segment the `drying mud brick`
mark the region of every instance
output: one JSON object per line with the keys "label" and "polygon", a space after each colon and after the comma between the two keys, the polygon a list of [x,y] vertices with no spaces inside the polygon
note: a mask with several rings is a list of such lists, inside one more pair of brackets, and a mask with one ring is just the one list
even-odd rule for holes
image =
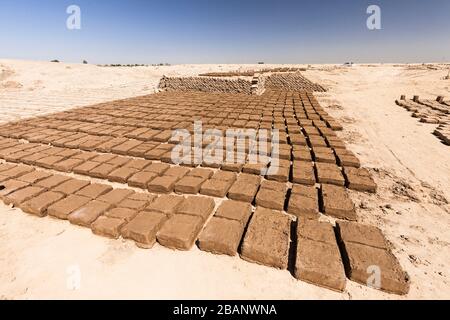
{"label": "drying mud brick", "polygon": [[156,234],[167,220],[167,216],[161,213],[155,212],[150,212],[144,211],[138,215],[125,226],[122,228],[121,233],[124,239],[130,239],[135,241],[137,246],[142,248],[146,248],[148,249],[152,248],[156,241]]}
{"label": "drying mud brick", "polygon": [[351,242],[370,246],[382,249],[388,249],[388,245],[386,240],[380,229],[374,226],[372,226],[354,222],[338,221],[337,224],[337,229],[339,233],[340,239],[345,242]]}
{"label": "drying mud brick", "polygon": [[0,183],[0,199],[3,200],[5,196],[25,187],[29,186],[29,183],[13,179],[11,179]]}
{"label": "drying mud brick", "polygon": [[319,216],[319,207],[318,190],[314,187],[298,185],[294,185],[289,200],[288,208],[287,212],[294,215],[298,217],[302,217],[310,219],[317,219]]}
{"label": "drying mud brick", "polygon": [[70,179],[71,178],[66,176],[60,175],[53,175],[43,180],[39,181],[34,185],[38,186],[43,187],[47,189],[51,189],[62,184]]}
{"label": "drying mud brick", "polygon": [[171,167],[171,168],[167,170],[164,174],[164,175],[169,176],[173,176],[178,178],[179,180],[191,171],[187,168],[181,167]]}
{"label": "drying mud brick", "polygon": [[89,185],[90,183],[89,181],[73,179],[71,179],[54,188],[52,191],[59,192],[60,192],[66,195],[70,195]]}
{"label": "drying mud brick", "polygon": [[201,250],[217,254],[223,254],[232,256],[236,255],[243,234],[244,228],[240,222],[223,218],[213,217],[206,226],[201,233],[198,240],[198,245]]}
{"label": "drying mud brick", "polygon": [[141,211],[145,209],[153,200],[157,198],[157,195],[138,193],[133,193],[125,199],[118,204],[119,207],[124,208],[135,209],[133,210]]}
{"label": "drying mud brick", "polygon": [[200,191],[201,194],[216,197],[222,198],[226,196],[233,183],[233,181],[227,181],[221,180],[211,179],[202,184]]}
{"label": "drying mud brick", "polygon": [[300,162],[300,164],[297,163],[299,162],[294,162],[293,170],[292,175],[292,182],[307,185],[313,185],[316,183],[316,179],[313,168],[311,164],[307,162]]}
{"label": "drying mud brick", "polygon": [[[347,276],[352,280],[362,284],[366,285],[388,292],[402,295],[408,293],[410,284],[408,275],[402,269],[398,261],[390,251],[373,247],[350,242],[344,242],[345,260]],[[375,281],[374,276],[379,270],[380,282]]]}
{"label": "drying mud brick", "polygon": [[120,237],[120,232],[122,227],[126,224],[125,220],[114,218],[104,216],[100,216],[96,221],[91,224],[91,229],[94,234],[110,238],[117,239]]}
{"label": "drying mud brick", "polygon": [[375,193],[377,188],[376,184],[367,170],[363,168],[359,168],[345,167],[344,170],[345,177],[347,181],[347,187],[354,190]]}
{"label": "drying mud brick", "polygon": [[49,177],[51,176],[51,174],[43,171],[35,171],[28,173],[17,178],[17,180],[18,180],[32,184],[34,184],[39,181]]}
{"label": "drying mud brick", "polygon": [[316,285],[337,291],[342,291],[345,289],[346,279],[344,268],[340,253],[336,241],[331,244],[326,242],[316,241],[301,237],[299,237],[297,243],[297,248],[294,274],[297,279]]}
{"label": "drying mud brick", "polygon": [[288,264],[288,260],[290,240],[290,235],[291,221],[289,217],[283,213],[268,209],[262,208],[257,208],[250,222],[245,236],[243,241],[241,257],[248,261],[281,269],[286,269]]}
{"label": "drying mud brick", "polygon": [[95,199],[102,195],[107,193],[111,191],[112,187],[108,185],[96,183],[94,183],[85,187],[77,192],[76,194],[79,195],[91,198],[91,199]]}
{"label": "drying mud brick", "polygon": [[138,211],[133,209],[127,208],[117,207],[119,208],[114,208],[108,211],[107,211],[105,215],[112,218],[116,218],[124,220],[128,222],[135,218],[138,213]]}
{"label": "drying mud brick", "polygon": [[202,185],[205,181],[205,178],[196,176],[192,176],[190,175],[184,177],[175,184],[175,192],[182,194],[184,193],[189,194],[196,194],[199,192]]}
{"label": "drying mud brick", "polygon": [[258,193],[256,197],[256,205],[259,206],[271,209],[280,210],[281,212],[284,208],[286,191],[279,191],[261,188]]}
{"label": "drying mud brick", "polygon": [[290,171],[290,167],[288,166],[281,166],[281,163],[280,166],[276,168],[274,167],[269,168],[267,175],[267,179],[282,182],[287,182],[289,179]]}
{"label": "drying mud brick", "polygon": [[107,178],[108,175],[117,168],[117,167],[118,166],[107,163],[103,163],[89,171],[88,175],[92,177],[104,179]]}
{"label": "drying mud brick", "polygon": [[112,205],[115,205],[121,202],[126,198],[133,194],[135,192],[134,191],[126,189],[113,189],[113,190],[109,192],[98,197],[97,200],[102,201],[108,203]]}
{"label": "drying mud brick", "polygon": [[71,195],[59,201],[50,206],[47,210],[48,215],[52,216],[57,218],[66,220],[71,213],[80,208],[88,203],[91,199],[87,197],[76,195]]}
{"label": "drying mud brick", "polygon": [[36,165],[49,169],[53,168],[56,163],[62,161],[64,158],[60,156],[47,156],[36,161]]}
{"label": "drying mud brick", "polygon": [[96,200],[92,200],[87,204],[68,215],[68,219],[72,224],[79,225],[85,227],[89,227],[96,219],[107,211],[111,206],[110,204],[100,201]]}
{"label": "drying mud brick", "polygon": [[117,169],[112,172],[108,175],[108,180],[112,181],[113,182],[126,183],[128,179],[138,171],[137,169],[123,167],[118,169]]}
{"label": "drying mud brick", "polygon": [[337,218],[356,221],[357,217],[354,205],[352,201],[348,195],[345,188],[332,185],[323,184],[321,188],[323,203],[323,209],[325,214],[336,217]]}
{"label": "drying mud brick", "polygon": [[251,203],[253,200],[258,190],[261,178],[257,176],[245,174],[241,174],[230,189],[228,193],[228,197],[233,200],[247,202]]}
{"label": "drying mud brick", "polygon": [[13,168],[2,172],[2,176],[4,176],[10,179],[13,179],[21,176],[30,172],[34,171],[35,170],[31,167],[19,165]]}
{"label": "drying mud brick", "polygon": [[185,198],[177,210],[177,214],[183,214],[190,215],[199,216],[206,221],[213,211],[215,206],[214,200],[208,197],[194,196],[190,196]]}
{"label": "drying mud brick", "polygon": [[65,197],[62,193],[53,192],[49,192],[45,192],[41,194],[36,197],[32,198],[21,205],[21,209],[25,212],[36,215],[42,217],[47,214],[47,208],[54,203]]}
{"label": "drying mud brick", "polygon": [[200,216],[196,216],[180,214],[176,214],[171,217],[162,227],[157,233],[157,239],[160,244],[169,248],[181,250],[187,250],[191,249],[199,234],[202,229],[204,223],[202,218]]}
{"label": "drying mud brick", "polygon": [[170,167],[170,165],[163,163],[153,163],[147,167],[146,168],[145,170],[151,172],[153,172],[159,175],[163,175]]}
{"label": "drying mud brick", "polygon": [[158,175],[157,173],[144,171],[143,172],[139,172],[130,177],[127,182],[129,186],[134,187],[142,188],[143,189],[147,189],[147,185],[154,179],[159,176]]}
{"label": "drying mud brick", "polygon": [[29,186],[22,189],[20,189],[5,196],[3,198],[4,203],[7,205],[13,204],[14,206],[18,206],[28,200],[39,195],[40,194],[45,191],[45,189],[40,187]]}
{"label": "drying mud brick", "polygon": [[194,168],[196,169],[192,169],[188,174],[190,176],[202,178],[205,180],[210,178],[213,174],[214,173],[213,171],[209,169],[199,168]]}
{"label": "drying mud brick", "polygon": [[157,177],[150,182],[149,182],[147,187],[150,192],[163,193],[167,194],[173,192],[176,183],[178,179],[177,177],[171,176],[163,176],[161,177]]}
{"label": "drying mud brick", "polygon": [[215,217],[238,221],[243,227],[245,227],[252,213],[252,206],[248,203],[238,201],[230,200],[224,200],[220,205],[215,213]]}
{"label": "drying mud brick", "polygon": [[322,163],[318,163],[316,162],[317,175],[319,184],[320,183],[324,183],[336,185],[340,186],[344,186],[345,184],[345,180],[343,176],[341,171],[338,166],[334,164]]}
{"label": "drying mud brick", "polygon": [[73,169],[74,168],[82,164],[85,161],[78,159],[71,158],[59,162],[54,165],[54,169],[55,169],[62,172],[71,172]]}
{"label": "drying mud brick", "polygon": [[84,175],[89,175],[89,172],[96,168],[96,167],[100,166],[100,164],[99,162],[87,161],[73,168],[73,172]]}
{"label": "drying mud brick", "polygon": [[148,206],[147,210],[152,211],[160,212],[170,216],[170,215],[174,214],[185,198],[181,196],[171,195],[162,195],[156,199]]}

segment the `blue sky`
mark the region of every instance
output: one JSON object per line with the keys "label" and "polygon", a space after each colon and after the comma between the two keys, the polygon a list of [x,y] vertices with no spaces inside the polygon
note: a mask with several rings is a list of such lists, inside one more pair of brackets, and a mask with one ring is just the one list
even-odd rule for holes
{"label": "blue sky", "polygon": [[[450,0],[389,0],[381,1],[351,0],[259,1],[167,0],[155,1],[133,0],[27,0],[0,0],[0,58],[44,60],[59,59],[66,62],[79,62],[85,59],[92,63],[254,63],[260,61],[268,63],[340,63],[345,61],[364,62],[429,62],[450,61]],[[381,6],[382,30],[371,31],[366,28],[367,15],[366,10],[371,3]],[[67,30],[66,25],[66,8],[73,3],[81,8],[81,30]]]}

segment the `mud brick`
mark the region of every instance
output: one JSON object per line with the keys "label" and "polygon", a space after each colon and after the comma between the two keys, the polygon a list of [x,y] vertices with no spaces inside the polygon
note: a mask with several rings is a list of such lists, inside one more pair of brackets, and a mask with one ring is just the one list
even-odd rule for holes
{"label": "mud brick", "polygon": [[91,138],[83,141],[80,143],[79,144],[78,148],[82,149],[83,150],[92,151],[96,149],[96,147],[102,144],[110,139],[109,137],[94,137],[96,138]]}
{"label": "mud brick", "polygon": [[121,202],[126,198],[133,194],[135,192],[134,191],[126,189],[113,189],[113,190],[109,192],[98,197],[97,200],[102,201],[108,203],[112,205],[115,205]]}
{"label": "mud brick", "polygon": [[314,152],[314,155],[315,161],[320,162],[336,164],[336,158],[332,152]]}
{"label": "mud brick", "polygon": [[[346,269],[347,276],[352,280],[364,285],[368,285],[387,292],[403,295],[408,293],[410,284],[409,277],[402,269],[397,259],[390,251],[356,243],[348,242],[343,242],[344,258],[344,262]],[[378,287],[370,282],[373,272],[374,267],[379,269],[380,282]]]}
{"label": "mud brick", "polygon": [[385,238],[380,229],[374,226],[367,225],[354,222],[337,221],[337,227],[338,233],[341,241],[346,242],[350,242],[369,246],[377,248],[382,249],[388,250],[389,246]]}
{"label": "mud brick", "polygon": [[141,140],[145,141],[152,140],[153,137],[160,133],[160,131],[158,130],[150,130],[146,132],[139,135],[138,139]]}
{"label": "mud brick", "polygon": [[17,178],[17,180],[18,180],[29,183],[30,184],[34,184],[39,181],[47,178],[51,176],[52,174],[42,171],[34,171],[29,173],[28,173]]}
{"label": "mud brick", "polygon": [[133,209],[137,211],[141,211],[145,209],[156,197],[156,195],[135,193],[129,197],[128,197],[122,201],[118,204],[118,207]]}
{"label": "mud brick", "polygon": [[171,195],[162,195],[153,201],[147,208],[148,211],[154,211],[158,212],[163,213],[169,216],[174,214],[185,198],[181,196]]}
{"label": "mud brick", "polygon": [[89,171],[88,175],[92,177],[100,178],[103,179],[107,178],[110,173],[117,169],[117,166],[106,163],[103,163]]}
{"label": "mud brick", "polygon": [[200,177],[190,176],[185,176],[177,182],[176,181],[175,188],[175,192],[180,193],[196,194],[199,192],[202,185],[205,181],[205,179]]}
{"label": "mud brick", "polygon": [[66,172],[71,172],[73,169],[74,168],[82,164],[85,161],[78,159],[70,158],[59,162],[54,165],[54,168],[59,171]]}
{"label": "mud brick", "polygon": [[99,217],[107,211],[111,206],[111,204],[96,200],[93,200],[88,203],[80,208],[74,211],[68,215],[68,220],[73,224],[88,227]]}
{"label": "mud brick", "polygon": [[287,188],[286,183],[279,182],[275,181],[264,180],[261,184],[260,189],[265,189],[277,191],[286,193],[287,192]]}
{"label": "mud brick", "polygon": [[11,179],[7,180],[0,183],[0,199],[3,200],[5,196],[6,196],[16,191],[26,187],[29,186],[29,183],[17,180]]}
{"label": "mud brick", "polygon": [[154,160],[161,160],[162,157],[168,152],[166,149],[158,147],[151,149],[144,154],[145,159]]}
{"label": "mud brick", "polygon": [[65,148],[53,147],[47,149],[43,151],[42,152],[42,153],[47,154],[49,156],[55,156],[59,153],[60,153],[65,150]]}
{"label": "mud brick", "polygon": [[71,179],[54,188],[52,191],[59,192],[64,193],[62,194],[68,195],[72,194],[89,185],[91,183],[88,181],[75,179]]}
{"label": "mud brick", "polygon": [[177,210],[177,214],[182,214],[198,216],[202,217],[202,219],[206,221],[213,211],[215,206],[215,203],[213,199],[207,197],[195,196],[190,196],[183,200],[183,201]]}
{"label": "mud brick", "polygon": [[120,167],[124,166],[133,158],[122,156],[118,156],[106,162],[109,164],[116,165],[114,166]]}
{"label": "mud brick", "polygon": [[58,162],[62,161],[64,158],[60,156],[47,156],[36,161],[36,165],[49,169],[55,168],[54,167],[57,162]]}
{"label": "mud brick", "polygon": [[154,141],[161,142],[168,142],[169,140],[172,136],[172,131],[170,130],[165,130],[152,137],[153,142]]}
{"label": "mud brick", "polygon": [[123,226],[127,223],[125,220],[103,216],[100,216],[96,221],[91,224],[91,229],[94,234],[110,238],[117,239],[120,237],[120,232]]}
{"label": "mud brick", "polygon": [[191,171],[187,168],[175,166],[174,167],[170,167],[164,174],[164,175],[169,176],[177,177],[179,180]]}
{"label": "mud brick", "polygon": [[51,189],[58,186],[67,181],[71,179],[70,177],[57,174],[56,175],[52,175],[49,177],[45,179],[39,181],[34,184],[37,186],[43,187],[47,189]]}
{"label": "mud brick", "polygon": [[318,193],[316,187],[310,187],[298,185],[295,185],[290,196],[288,208],[287,212],[294,215],[298,217],[302,217],[310,219],[317,219],[319,216],[319,208]]}
{"label": "mud brick", "polygon": [[81,152],[77,150],[69,149],[66,148],[56,154],[55,155],[64,157],[65,158],[71,158],[80,154]]}
{"label": "mud brick", "polygon": [[247,202],[251,203],[253,200],[258,190],[259,186],[261,180],[259,176],[255,176],[246,174],[241,174],[230,189],[228,195],[229,199]]}
{"label": "mud brick", "polygon": [[360,167],[360,162],[356,156],[352,154],[348,153],[338,153],[337,158],[338,156],[338,161],[341,166],[355,167],[358,168]]}
{"label": "mud brick", "polygon": [[71,157],[77,159],[78,159],[86,161],[90,160],[96,157],[97,155],[98,154],[91,152],[87,152],[83,151]]}
{"label": "mud brick", "polygon": [[212,176],[214,172],[213,171],[209,169],[199,168],[194,168],[196,169],[192,169],[188,174],[188,176],[203,178],[204,180],[208,179]]}
{"label": "mud brick", "polygon": [[145,128],[137,128],[126,134],[125,133],[125,137],[130,138],[137,139],[137,138],[139,135],[144,133],[150,130],[151,129]]}
{"label": "mud brick", "polygon": [[48,215],[50,215],[62,219],[67,219],[68,215],[88,203],[92,199],[77,195],[71,195],[51,205],[47,210]]}
{"label": "mud brick", "polygon": [[375,193],[377,187],[368,170],[362,168],[344,167],[344,174],[347,181],[347,187],[354,190],[361,191],[365,191]]}
{"label": "mud brick", "polygon": [[136,173],[127,180],[128,185],[132,187],[136,187],[146,189],[148,184],[154,179],[159,176],[157,175],[159,174],[152,172],[148,172],[144,171],[142,172],[138,172]]}
{"label": "mud brick", "polygon": [[290,167],[288,166],[282,166],[280,162],[280,165],[277,167],[271,166],[268,171],[266,177],[268,180],[272,180],[282,182],[287,182],[289,179],[290,171]]}
{"label": "mud brick", "polygon": [[101,165],[101,163],[91,161],[87,161],[73,168],[73,172],[84,175],[89,175],[89,172],[97,167]]}
{"label": "mud brick", "polygon": [[177,177],[171,176],[163,176],[161,177],[157,177],[150,182],[148,183],[147,187],[150,192],[163,193],[169,193],[173,192],[175,186],[178,179]]}
{"label": "mud brick", "polygon": [[150,165],[151,165],[152,162],[148,160],[142,159],[132,159],[131,161],[124,165],[124,167],[129,168],[137,169],[138,170],[143,170]]}
{"label": "mud brick", "polygon": [[327,147],[327,144],[324,138],[317,136],[317,137],[315,136],[311,137],[310,135],[309,140],[310,142],[313,147]]}
{"label": "mud brick", "polygon": [[37,153],[21,158],[21,162],[25,164],[32,165],[34,165],[36,162],[37,161],[45,157],[47,157],[47,155],[42,153]]}
{"label": "mud brick", "polygon": [[225,219],[216,217],[213,217],[200,234],[199,238],[198,245],[201,250],[217,254],[223,254],[232,256],[236,255],[244,230],[244,227],[238,221]]}
{"label": "mud brick", "polygon": [[354,205],[352,201],[349,197],[345,189],[345,188],[332,185],[323,184],[321,188],[323,201],[323,206],[324,212],[328,215],[333,216],[337,218],[349,220],[356,220],[357,218]]}
{"label": "mud brick", "polygon": [[134,219],[138,213],[138,211],[133,209],[127,208],[118,207],[107,211],[105,215],[109,217],[114,218],[120,219],[125,221],[128,222]]}
{"label": "mud brick", "polygon": [[117,155],[111,154],[101,154],[103,155],[98,155],[95,157],[91,159],[91,161],[101,163],[106,163],[111,161],[117,157]]}
{"label": "mud brick", "polygon": [[101,144],[97,146],[96,145],[96,150],[98,150],[100,152],[111,152],[111,150],[112,148],[120,145],[128,141],[128,139],[127,138],[123,138],[119,137],[121,138],[114,138]]}
{"label": "mud brick", "polygon": [[234,182],[236,179],[236,175],[235,173],[221,170],[219,170],[213,175],[212,179],[217,180],[227,181]]}
{"label": "mud brick", "polygon": [[241,256],[245,260],[281,269],[287,269],[289,252],[291,220],[288,216],[273,210],[262,208],[257,208],[250,222],[245,236],[243,242]]}
{"label": "mud brick", "polygon": [[237,172],[241,172],[244,165],[243,163],[226,162],[222,164],[221,169],[226,171]]}
{"label": "mud brick", "polygon": [[151,165],[145,168],[145,171],[153,172],[160,176],[164,174],[169,168],[170,170],[170,165],[162,163],[152,163]]}
{"label": "mud brick", "polygon": [[123,167],[118,169],[117,169],[112,172],[108,175],[108,180],[115,182],[124,183],[126,183],[128,179],[136,173],[139,172],[137,171],[139,170],[130,168]]}
{"label": "mud brick", "polygon": [[25,202],[30,199],[37,196],[42,193],[45,192],[45,189],[40,187],[28,186],[8,194],[3,197],[3,202],[7,205],[13,204],[14,206],[18,207]]}
{"label": "mud brick", "polygon": [[198,216],[185,215],[181,214],[177,214],[172,216],[169,220],[165,222],[161,229],[157,233],[157,239],[160,244],[169,248],[181,250],[187,250],[191,249],[199,234],[203,227],[204,223],[202,218]]}
{"label": "mud brick", "polygon": [[215,217],[238,221],[243,227],[245,227],[252,213],[252,208],[250,204],[237,201],[230,200],[226,200],[221,203],[215,214]]}
{"label": "mud brick", "polygon": [[315,241],[299,236],[297,242],[297,248],[294,274],[297,279],[336,291],[342,292],[345,288],[346,280],[343,263],[335,240],[334,243]]}
{"label": "mud brick", "polygon": [[124,239],[130,239],[135,241],[138,247],[148,249],[152,248],[156,241],[156,234],[167,220],[167,216],[161,213],[155,212],[149,212],[145,211],[140,213],[132,220],[126,225],[122,228],[121,233]]}
{"label": "mud brick", "polygon": [[233,184],[233,181],[227,181],[212,179],[211,179],[206,181],[206,182],[202,184],[200,191],[201,194],[216,197],[222,198],[226,196],[229,190]]}
{"label": "mud brick", "polygon": [[268,164],[266,163],[260,163],[252,164],[248,163],[244,165],[242,171],[244,173],[258,175],[265,175],[265,174],[267,171]]}
{"label": "mud brick", "polygon": [[25,151],[20,151],[4,155],[3,157],[6,161],[11,162],[16,162],[14,163],[20,162],[21,159],[29,156],[33,154],[35,154],[34,153],[27,150]]}
{"label": "mud brick", "polygon": [[92,199],[96,199],[102,195],[106,194],[112,190],[111,186],[105,184],[93,183],[76,192],[77,195],[88,197]]}
{"label": "mud brick", "polygon": [[0,175],[1,173],[2,172],[7,171],[12,169],[16,167],[16,165],[15,164],[3,163],[1,164],[0,165]]}
{"label": "mud brick", "polygon": [[279,191],[268,189],[260,189],[256,197],[256,205],[259,206],[263,207],[282,211],[284,208],[286,191]]}
{"label": "mud brick", "polygon": [[34,168],[27,166],[22,165],[18,165],[13,168],[2,172],[1,174],[6,177],[10,179],[13,179],[34,171]]}
{"label": "mud brick", "polygon": [[293,153],[293,159],[298,161],[311,162],[312,160],[311,153],[308,149],[308,151],[296,150],[294,150]]}
{"label": "mud brick", "polygon": [[333,184],[339,186],[344,186],[345,184],[345,180],[343,176],[341,171],[337,165],[325,163],[316,163],[317,175],[319,184],[320,183]]}

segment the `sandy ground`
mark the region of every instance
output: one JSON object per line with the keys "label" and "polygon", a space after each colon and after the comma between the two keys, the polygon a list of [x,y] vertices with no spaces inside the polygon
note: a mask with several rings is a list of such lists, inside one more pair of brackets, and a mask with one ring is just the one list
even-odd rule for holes
{"label": "sandy ground", "polygon": [[[375,195],[352,193],[361,221],[379,226],[392,244],[394,252],[411,278],[411,291],[405,298],[388,294],[348,281],[345,293],[337,293],[295,280],[290,273],[248,263],[240,259],[213,255],[194,249],[188,252],[175,252],[157,245],[151,250],[138,249],[130,242],[105,239],[92,235],[91,231],[49,218],[41,219],[24,214],[19,210],[0,205],[0,299],[79,299],[83,298],[168,299],[450,299],[450,207],[447,201],[450,197],[450,147],[443,145],[431,133],[436,126],[420,123],[405,110],[395,105],[394,101],[402,94],[418,94],[429,99],[438,95],[450,96],[450,80],[441,80],[449,71],[386,65],[340,68],[316,66],[304,75],[328,87],[330,92],[317,95],[325,108],[345,125],[341,135],[351,150],[358,154],[363,166],[371,168],[379,186],[379,192]],[[92,103],[154,92],[161,75],[194,75],[201,72],[249,69],[261,66],[213,65],[191,65],[160,67],[116,68],[101,68],[94,66],[0,60],[0,122],[7,121]],[[78,280],[79,287],[74,288],[73,279]]]}

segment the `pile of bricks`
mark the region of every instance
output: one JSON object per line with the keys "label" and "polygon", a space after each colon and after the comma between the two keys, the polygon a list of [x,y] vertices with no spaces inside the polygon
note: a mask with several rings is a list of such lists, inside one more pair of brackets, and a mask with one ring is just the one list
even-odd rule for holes
{"label": "pile of bricks", "polygon": [[443,96],[439,96],[436,100],[423,100],[418,97],[420,96],[414,96],[413,99],[409,100],[404,95],[398,100],[396,100],[396,104],[411,112],[413,117],[420,119],[420,122],[431,124],[437,124],[439,125],[433,133],[446,145],[450,145],[450,102],[444,100]]}
{"label": "pile of bricks", "polygon": [[303,90],[319,92],[324,92],[327,90],[320,85],[312,82],[305,77],[299,72],[293,73],[277,73],[269,76],[266,80],[265,86],[267,90],[273,90],[296,91],[301,91]]}
{"label": "pile of bricks", "polygon": [[[156,243],[176,250],[190,250],[195,244],[202,250],[218,254],[239,255],[245,260],[282,269],[295,265],[295,278],[342,292],[347,278],[369,285],[369,275],[362,272],[366,266],[378,265],[382,272],[381,283],[376,288],[401,294],[407,293],[409,282],[380,232],[358,223],[355,208],[347,189],[365,192],[376,192],[376,185],[369,171],[361,167],[357,157],[347,149],[335,131],[342,130],[342,126],[326,113],[311,92],[281,92],[272,91],[259,95],[167,92],[95,105],[7,124],[0,127],[0,200],[39,217],[52,216],[92,230],[96,234],[113,238],[131,239],[141,248],[150,248]],[[200,120],[204,123],[201,132],[210,129],[261,129],[279,130],[279,141],[268,139],[268,148],[256,164],[248,161],[255,151],[255,141],[248,139],[243,152],[245,161],[213,163],[208,162],[176,164],[171,155],[178,142],[172,138],[172,130],[184,129],[191,133],[197,132],[192,122]],[[323,214],[338,220],[337,226],[319,221]],[[348,221],[349,237],[342,231],[343,219]],[[202,144],[201,155],[209,151],[207,141]],[[376,240],[382,239],[385,245],[373,241],[372,233],[376,234]],[[277,170],[269,170],[277,159]],[[224,148],[224,155],[231,150]]]}
{"label": "pile of bricks", "polygon": [[169,91],[189,91],[210,92],[237,93],[250,94],[252,93],[251,86],[251,82],[243,79],[220,79],[212,77],[208,77],[204,78],[200,77],[163,77],[160,82],[159,89]]}
{"label": "pile of bricks", "polygon": [[204,77],[253,77],[256,73],[260,74],[267,73],[284,73],[291,72],[306,71],[306,68],[288,67],[279,67],[275,68],[267,68],[256,70],[241,71],[219,72],[212,72],[199,74],[199,76]]}

